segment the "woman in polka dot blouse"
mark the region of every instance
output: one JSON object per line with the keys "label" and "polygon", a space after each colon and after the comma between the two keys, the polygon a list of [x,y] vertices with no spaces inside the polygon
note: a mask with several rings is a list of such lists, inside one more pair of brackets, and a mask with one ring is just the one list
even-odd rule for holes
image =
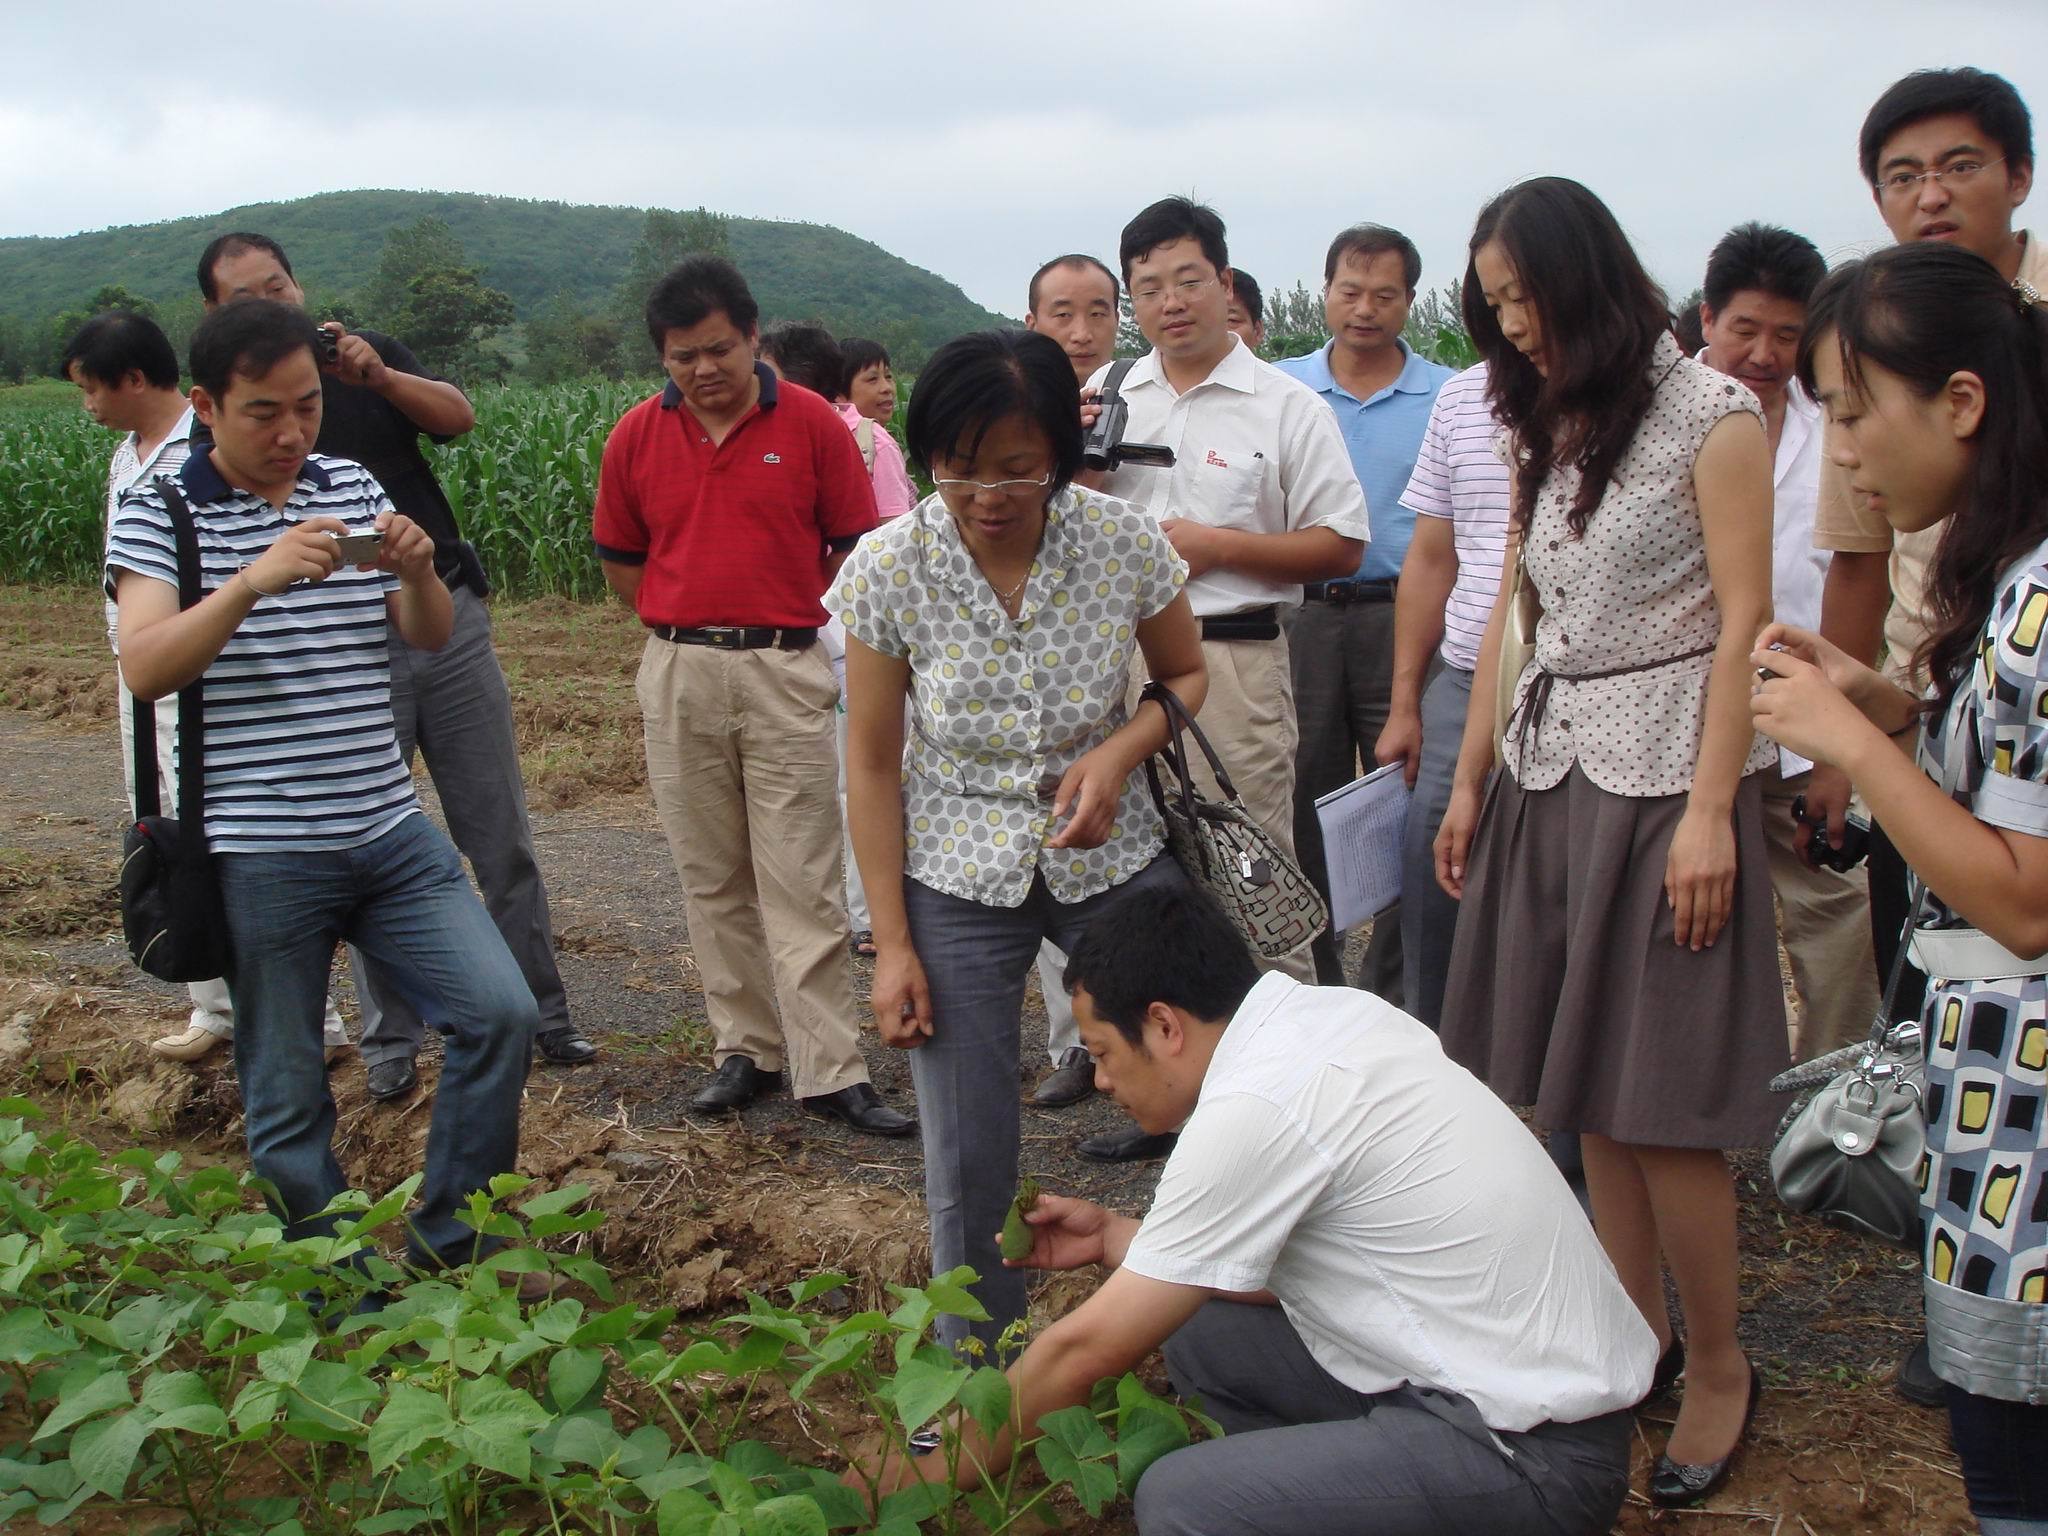
{"label": "woman in polka dot blouse", "polygon": [[[1183,879],[1164,849],[1163,828],[1138,769],[1167,739],[1163,710],[1150,702],[1126,712],[1133,655],[1195,710],[1207,689],[1198,630],[1181,590],[1187,571],[1151,516],[1115,499],[1070,485],[1082,451],[1077,381],[1060,347],[1034,332],[963,335],[939,350],[919,378],[905,421],[909,452],[939,487],[908,514],[871,533],[846,561],[833,605],[847,629],[848,812],[852,842],[868,892],[877,957],[872,1001],[884,1042],[913,1050],[936,1273],[971,1263],[990,1319],[970,1331],[988,1345],[1026,1310],[1023,1274],[1002,1268],[995,1241],[1018,1176],[1020,1021],[1026,976],[1044,938],[1070,949],[1095,913],[1125,888]],[[959,1319],[944,1320],[950,1343],[971,1330]]]}

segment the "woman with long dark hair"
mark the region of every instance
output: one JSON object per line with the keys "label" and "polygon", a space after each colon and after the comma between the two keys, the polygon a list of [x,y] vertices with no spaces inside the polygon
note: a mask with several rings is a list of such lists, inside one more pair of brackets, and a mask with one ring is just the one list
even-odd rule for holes
{"label": "woman with long dark hair", "polygon": [[1845,770],[1925,888],[1925,908],[1910,942],[1931,987],[1923,1010],[1928,1158],[1922,1189],[1926,1306],[1932,1365],[1948,1387],[1952,1429],[1972,1510],[1987,1536],[2047,1531],[2048,1524],[2048,1178],[2048,752],[2048,317],[1976,254],[1930,241],[1895,247],[1834,272],[1812,298],[1798,372],[1831,416],[1830,450],[1859,492],[1901,533],[1947,524],[1928,579],[1930,631],[1912,670],[1930,680],[1928,697],[1918,700],[1814,634],[1774,624],[1758,640],[1754,721],[1772,739]]}
{"label": "woman with long dark hair", "polygon": [[[1758,402],[1744,387],[1684,355],[1669,332],[1668,307],[1606,206],[1578,182],[1545,177],[1511,187],[1480,213],[1463,290],[1467,325],[1490,370],[1489,389],[1515,485],[1504,579],[1482,646],[1452,796],[1436,842],[1439,881],[1462,902],[1443,1013],[1444,1049],[1549,1129],[1579,1133],[1594,1224],[1621,1279],[1664,1346],[1653,1393],[1686,1370],[1685,1398],[1649,1491],[1659,1504],[1694,1504],[1718,1486],[1745,1431],[1761,1382],[1737,1342],[1736,1193],[1725,1150],[1765,1143],[1779,1114],[1765,1085],[1788,1060],[1758,772],[1776,759],[1747,718],[1750,642],[1769,614],[1773,478]],[[1498,655],[1519,562],[1541,605],[1533,659],[1513,686],[1514,712],[1493,774]],[[1662,1286],[1668,1264],[1684,1320],[1683,1342],[1671,1326]]]}

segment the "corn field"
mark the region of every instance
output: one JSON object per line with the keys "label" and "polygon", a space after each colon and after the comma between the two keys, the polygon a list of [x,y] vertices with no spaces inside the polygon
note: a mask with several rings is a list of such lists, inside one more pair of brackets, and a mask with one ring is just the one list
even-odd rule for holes
{"label": "corn field", "polygon": [[[604,590],[589,534],[603,444],[618,416],[650,390],[645,382],[592,380],[548,386],[504,386],[476,390],[477,429],[451,444],[427,450],[466,537],[475,543],[495,585],[507,594],[591,597]],[[83,415],[71,386],[38,385],[0,392],[0,581],[15,583],[96,582],[100,570],[107,464],[116,437]]]}

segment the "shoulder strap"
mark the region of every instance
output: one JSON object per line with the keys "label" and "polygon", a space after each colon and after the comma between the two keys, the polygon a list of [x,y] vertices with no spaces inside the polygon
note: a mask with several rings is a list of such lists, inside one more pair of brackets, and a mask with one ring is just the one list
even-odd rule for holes
{"label": "shoulder strap", "polygon": [[854,427],[854,435],[866,468],[871,475],[874,468],[877,451],[876,447],[875,424],[873,420],[863,415]]}
{"label": "shoulder strap", "polygon": [[1135,365],[1136,359],[1125,358],[1113,362],[1099,393],[1105,397],[1119,393],[1121,385]]}
{"label": "shoulder strap", "polygon": [[[196,678],[179,692],[177,750],[180,819],[189,818],[195,827],[203,827],[203,678]],[[157,476],[151,483],[163,498],[173,531],[177,560],[180,610],[187,609],[200,602],[200,562],[195,525],[186,499],[168,476]],[[154,703],[132,698],[136,813],[140,817],[161,814]]]}

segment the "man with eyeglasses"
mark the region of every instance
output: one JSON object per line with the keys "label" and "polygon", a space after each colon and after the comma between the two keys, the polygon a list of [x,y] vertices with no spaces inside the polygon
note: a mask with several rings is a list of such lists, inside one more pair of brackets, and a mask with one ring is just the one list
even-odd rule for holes
{"label": "man with eyeglasses", "polygon": [[[1366,502],[1334,415],[1311,388],[1256,357],[1227,324],[1233,288],[1223,223],[1212,209],[1171,196],[1146,208],[1121,232],[1120,259],[1138,327],[1152,347],[1119,384],[1129,412],[1126,438],[1172,446],[1177,460],[1171,469],[1126,465],[1104,475],[1100,488],[1154,510],[1190,571],[1187,593],[1201,625],[1211,687],[1200,720],[1253,818],[1292,857],[1297,726],[1282,613],[1301,604],[1303,584],[1351,575],[1370,536]],[[1314,980],[1314,961],[1306,945],[1274,967],[1303,982]]]}
{"label": "man with eyeglasses", "polygon": [[[2037,306],[2048,293],[2048,256],[2028,231],[2013,228],[2015,214],[2030,192],[2034,165],[2030,113],[2015,88],[2000,75],[1966,67],[1915,72],[1892,85],[1870,109],[1859,135],[1860,166],[1880,214],[1897,241],[1945,240],[1983,256]],[[1821,633],[1854,657],[1883,664],[1890,678],[1917,693],[1923,684],[1910,673],[1911,660],[1928,631],[1924,592],[1928,570],[1945,525],[1896,535],[1884,517],[1851,491],[1846,471],[1829,460],[1823,468],[1814,544],[1833,553],[1823,591]],[[1881,827],[1872,825],[1869,863],[1870,910],[1876,971],[1880,984],[1888,975],[1910,910],[1907,868]],[[1825,838],[1839,847],[1851,793],[1847,777],[1830,764],[1816,766],[1806,795],[1809,817],[1826,820]],[[1947,1400],[1921,1341],[1902,1364],[1895,1386],[1908,1400],[1934,1407]],[[1890,1016],[1912,1017],[1921,1005],[1925,980],[1908,964]]]}

